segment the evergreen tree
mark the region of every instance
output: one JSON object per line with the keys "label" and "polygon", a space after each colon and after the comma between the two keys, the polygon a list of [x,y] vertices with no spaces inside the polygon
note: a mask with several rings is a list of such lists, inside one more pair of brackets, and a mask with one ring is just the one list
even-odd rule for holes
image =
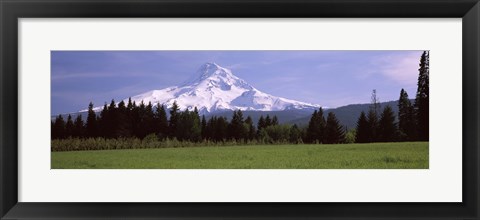
{"label": "evergreen tree", "polygon": [[117,127],[114,134],[114,137],[131,137],[132,135],[131,129],[129,121],[129,115],[128,111],[129,111],[123,100],[118,104],[118,108],[116,110],[115,115],[115,119],[117,122]]}
{"label": "evergreen tree", "polygon": [[170,135],[173,137],[176,131],[176,129],[178,122],[178,115],[179,107],[176,102],[175,100],[174,102],[171,109],[170,110],[170,114],[169,127]]}
{"label": "evergreen tree", "polygon": [[215,134],[216,118],[217,117],[213,116],[207,122],[205,134],[205,139],[212,141],[215,141]]}
{"label": "evergreen tree", "polygon": [[278,119],[276,115],[274,115],[272,119],[272,124],[270,124],[274,126],[279,124]]}
{"label": "evergreen tree", "polygon": [[268,127],[272,125],[272,121],[269,115],[267,114],[266,118],[265,119],[265,127],[264,128]]}
{"label": "evergreen tree", "polygon": [[161,104],[157,103],[156,109],[154,117],[155,125],[155,133],[161,137],[166,137],[168,134],[168,123],[166,111],[164,105],[159,105]]}
{"label": "evergreen tree", "polygon": [[75,137],[82,138],[84,137],[85,133],[84,123],[82,119],[82,115],[78,114],[74,122],[73,136]]}
{"label": "evergreen tree", "polygon": [[205,116],[205,115],[202,116],[201,125],[201,133],[202,139],[208,139],[207,136],[207,122]]}
{"label": "evergreen tree", "polygon": [[319,108],[319,110],[317,114],[318,115],[317,120],[318,120],[319,128],[317,135],[318,138],[321,143],[324,142],[324,138],[326,130],[326,122],[324,117],[324,113],[322,108]]}
{"label": "evergreen tree", "polygon": [[106,127],[107,129],[103,131],[106,135],[107,138],[116,138],[116,132],[118,129],[118,122],[116,105],[114,100],[112,98],[110,105],[108,106],[107,113],[107,118],[108,118],[105,123],[108,125]]}
{"label": "evergreen tree", "polygon": [[149,102],[147,106],[146,104],[145,111],[145,113],[143,121],[143,125],[145,128],[145,135],[154,134],[156,133],[155,126],[155,119],[154,115],[153,106],[151,102]]}
{"label": "evergreen tree", "polygon": [[131,98],[129,96],[128,102],[126,106],[125,118],[126,122],[125,123],[127,131],[128,129],[129,136],[134,136],[135,123],[134,118],[134,105],[132,102]]}
{"label": "evergreen tree", "polygon": [[399,110],[398,113],[398,125],[400,140],[407,141],[414,140],[415,138],[415,123],[414,110],[413,106],[412,106],[407,93],[403,88],[400,93],[400,95],[398,105]]}
{"label": "evergreen tree", "polygon": [[180,111],[177,116],[177,124],[174,137],[181,141],[186,140],[188,140],[189,134],[188,135],[189,129],[192,125],[193,126],[189,120],[189,116],[190,112],[187,107],[187,109],[184,112]]}
{"label": "evergreen tree", "polygon": [[53,125],[52,132],[51,137],[52,135],[52,139],[64,139],[66,135],[65,132],[65,122],[62,116],[60,115],[58,115],[55,120],[54,124]]}
{"label": "evergreen tree", "polygon": [[108,110],[112,111],[115,110],[116,106],[115,101],[116,100],[112,99],[109,106],[108,105]]}
{"label": "evergreen tree", "polygon": [[320,130],[320,126],[318,122],[318,113],[316,109],[312,114],[307,129],[307,135],[306,133],[307,138],[307,142],[312,143],[314,143],[319,142],[318,137],[318,131]]}
{"label": "evergreen tree", "polygon": [[73,137],[74,124],[72,118],[70,114],[69,114],[67,118],[67,121],[65,125],[65,137]]}
{"label": "evergreen tree", "polygon": [[132,109],[129,113],[130,125],[129,125],[132,129],[131,131],[133,136],[138,137],[136,138],[141,138],[140,136],[140,132],[139,132],[142,125],[140,115],[141,117],[141,112],[139,106],[138,107],[135,101],[133,101],[132,105]]}
{"label": "evergreen tree", "polygon": [[324,142],[325,130],[326,123],[323,114],[323,109],[321,108],[317,111],[315,110],[309,122],[309,124],[307,128],[307,141],[310,143],[322,143]]}
{"label": "evergreen tree", "polygon": [[324,143],[331,144],[333,144],[344,143],[345,139],[345,131],[341,125],[333,112],[329,112],[327,118],[325,130],[325,134]]}
{"label": "evergreen tree", "polygon": [[245,122],[247,129],[248,132],[247,137],[249,140],[253,140],[255,138],[256,132],[254,124],[253,126],[253,121],[251,117],[249,115],[245,120]]}
{"label": "evergreen tree", "polygon": [[356,134],[356,139],[355,137],[356,143],[368,143],[370,140],[370,135],[369,128],[370,130],[369,124],[367,120],[367,118],[364,112],[362,111],[357,121]]}
{"label": "evergreen tree", "polygon": [[109,121],[110,118],[109,115],[107,103],[105,101],[105,103],[99,117],[97,117],[97,136],[103,137],[106,138],[108,137],[108,133],[111,129],[111,125]]}
{"label": "evergreen tree", "polygon": [[366,142],[376,142],[377,140],[378,123],[378,119],[377,115],[373,109],[370,109],[368,113],[367,118],[368,129],[366,130],[368,135],[368,141]]}
{"label": "evergreen tree", "polygon": [[97,118],[95,113],[93,110],[93,104],[91,101],[88,107],[88,112],[86,125],[86,129],[87,137],[97,137]]}
{"label": "evergreen tree", "polygon": [[215,130],[214,135],[215,133],[215,140],[218,141],[224,141],[227,137],[227,129],[229,126],[227,119],[224,117],[218,117],[216,121]]}
{"label": "evergreen tree", "polygon": [[418,133],[418,139],[422,141],[429,141],[429,51],[424,51],[421,57],[420,64],[418,80],[417,87],[418,85],[416,96],[414,107],[415,107],[416,121],[417,126],[418,130],[417,135]]}
{"label": "evergreen tree", "polygon": [[244,125],[243,112],[242,114],[241,110],[238,110],[234,111],[232,119],[229,125],[229,138],[232,138],[238,141],[239,140],[244,139],[247,137],[248,133],[248,131]]}
{"label": "evergreen tree", "polygon": [[137,127],[135,130],[135,136],[141,139],[142,139],[148,135],[148,131],[149,129],[147,125],[146,127],[147,115],[147,107],[143,101],[143,99],[138,106],[136,111],[137,117],[136,115],[138,122]]}
{"label": "evergreen tree", "polygon": [[193,125],[191,129],[192,131],[190,135],[190,140],[193,141],[200,141],[202,138],[201,134],[202,130],[202,126],[199,114],[197,107],[194,107],[194,111],[191,113],[190,117],[192,121]]}
{"label": "evergreen tree", "polygon": [[52,141],[54,139],[56,139],[57,133],[56,135],[55,131],[56,133],[55,128],[54,120],[51,120],[51,128],[50,126],[51,130],[51,137]]}
{"label": "evergreen tree", "polygon": [[258,121],[257,126],[257,135],[259,135],[259,133],[260,133],[262,129],[266,127],[266,123],[264,118],[263,115],[261,115]]}
{"label": "evergreen tree", "polygon": [[381,115],[379,123],[379,129],[378,140],[382,142],[392,142],[396,141],[397,133],[397,126],[395,122],[395,116],[393,111],[391,107],[387,105],[384,109]]}
{"label": "evergreen tree", "polygon": [[130,96],[128,102],[127,106],[126,106],[128,111],[132,111],[133,109],[133,104]]}

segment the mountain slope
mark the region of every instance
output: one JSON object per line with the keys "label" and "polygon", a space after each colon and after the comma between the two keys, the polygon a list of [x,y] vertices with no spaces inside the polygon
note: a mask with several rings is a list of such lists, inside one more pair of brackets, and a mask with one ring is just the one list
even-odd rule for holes
{"label": "mountain slope", "polygon": [[[315,109],[320,107],[320,105],[302,102],[274,96],[260,91],[236,76],[228,69],[222,67],[214,63],[206,63],[200,67],[195,77],[179,86],[174,86],[159,90],[153,90],[130,98],[138,104],[142,101],[146,103],[150,102],[155,105],[158,103],[170,108],[176,100],[181,110],[187,109],[192,110],[196,106],[200,113],[204,114],[219,111],[233,110],[252,111],[277,111],[297,109]],[[93,109],[96,111],[101,111],[102,107],[100,106]],[[125,102],[129,101],[126,98]]]}

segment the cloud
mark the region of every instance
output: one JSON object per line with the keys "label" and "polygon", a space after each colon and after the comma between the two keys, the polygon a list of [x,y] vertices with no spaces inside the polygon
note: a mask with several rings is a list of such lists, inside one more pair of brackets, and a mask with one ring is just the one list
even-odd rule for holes
{"label": "cloud", "polygon": [[417,52],[412,52],[407,55],[403,54],[389,55],[381,57],[374,62],[379,62],[378,64],[380,73],[390,79],[402,85],[408,85],[406,86],[416,85],[418,74],[419,63],[421,52],[415,51]]}

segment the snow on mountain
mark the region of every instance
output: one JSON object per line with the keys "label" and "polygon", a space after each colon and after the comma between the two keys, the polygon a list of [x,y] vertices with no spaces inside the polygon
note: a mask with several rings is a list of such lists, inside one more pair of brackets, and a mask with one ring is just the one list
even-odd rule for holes
{"label": "snow on mountain", "polygon": [[[182,111],[186,109],[193,110],[196,106],[200,113],[211,113],[216,111],[229,110],[275,111],[294,109],[306,109],[319,108],[321,105],[312,104],[288,99],[274,96],[260,91],[236,76],[228,69],[222,67],[214,63],[204,63],[197,72],[196,76],[179,86],[170,87],[159,90],[153,90],[131,97],[132,101],[134,101],[138,104],[142,101],[146,104],[150,102],[154,105],[158,103],[162,104],[170,108],[175,100]],[[100,106],[93,109],[99,112],[104,107]],[[127,103],[128,99],[123,100]]]}

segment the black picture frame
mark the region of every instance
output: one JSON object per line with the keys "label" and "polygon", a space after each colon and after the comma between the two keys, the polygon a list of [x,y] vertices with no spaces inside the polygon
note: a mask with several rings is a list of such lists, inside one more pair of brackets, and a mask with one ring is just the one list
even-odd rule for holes
{"label": "black picture frame", "polygon": [[[0,0],[1,37],[0,46],[1,57],[0,92],[0,219],[119,219],[182,219],[193,218],[216,219],[220,218],[271,219],[413,219],[479,219],[479,109],[479,44],[480,6],[477,0],[278,0],[120,0],[116,1],[102,0]],[[462,18],[463,70],[462,76],[463,124],[463,202],[459,203],[24,203],[18,202],[18,77],[18,18],[45,18],[65,17],[75,18],[162,17],[213,17],[217,18],[236,17],[282,17],[286,18],[301,17],[360,17],[383,18],[401,17],[410,18],[438,18],[451,17]]]}

